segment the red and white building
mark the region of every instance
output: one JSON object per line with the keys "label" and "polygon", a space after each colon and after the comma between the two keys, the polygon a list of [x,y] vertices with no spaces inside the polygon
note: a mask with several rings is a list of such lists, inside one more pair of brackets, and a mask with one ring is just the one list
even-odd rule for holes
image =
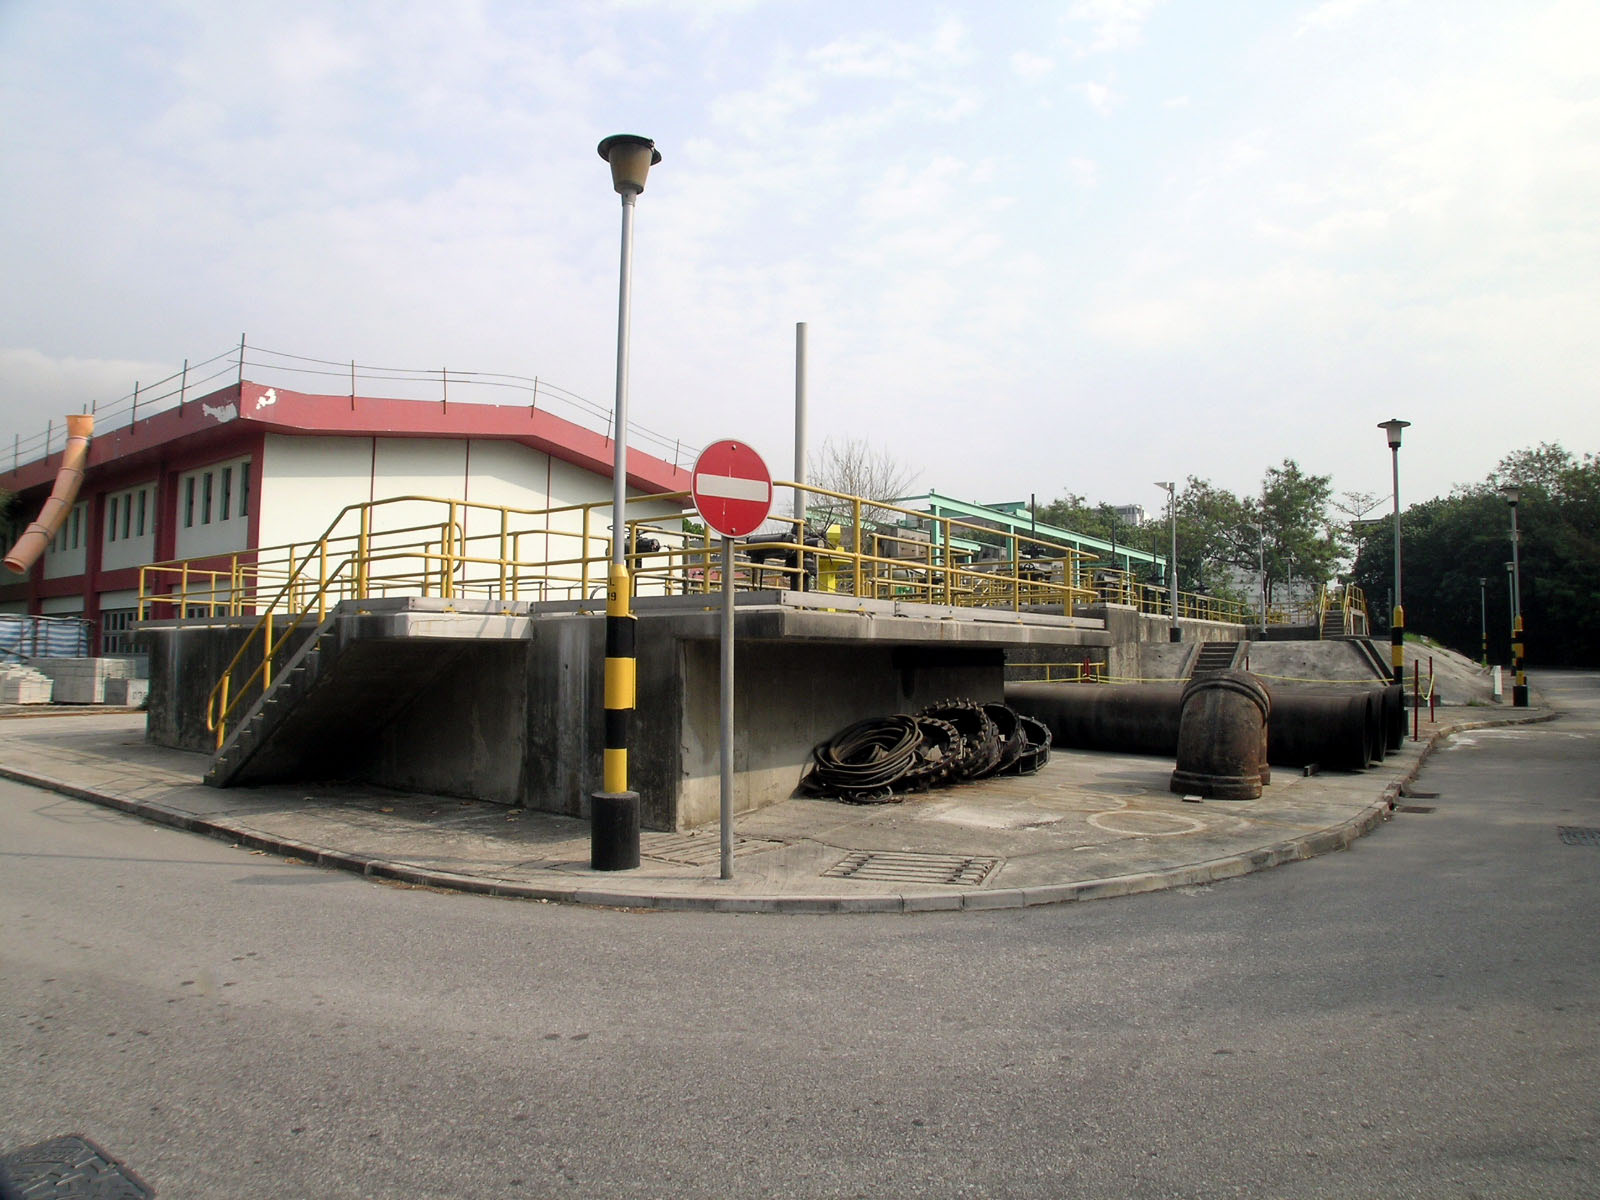
{"label": "red and white building", "polygon": [[[539,408],[299,393],[246,380],[93,437],[78,499],[48,550],[25,576],[0,568],[0,612],[83,617],[93,623],[102,653],[131,653],[141,567],[151,563],[216,557],[219,566],[236,553],[316,539],[345,505],[395,496],[419,495],[535,510],[610,500],[614,446],[610,438]],[[0,488],[18,495],[0,532],[9,548],[49,495],[62,458],[59,451],[0,472]],[[629,447],[629,494],[640,495],[689,490],[690,471]]]}

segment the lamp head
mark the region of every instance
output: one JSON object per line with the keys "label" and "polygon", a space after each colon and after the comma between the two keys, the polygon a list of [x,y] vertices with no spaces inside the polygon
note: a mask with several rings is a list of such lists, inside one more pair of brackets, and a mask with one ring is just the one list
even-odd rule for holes
{"label": "lamp head", "polygon": [[1505,485],[1498,489],[1501,496],[1513,507],[1517,505],[1520,499],[1521,488],[1517,485]]}
{"label": "lamp head", "polygon": [[1401,444],[1402,430],[1410,425],[1409,421],[1392,418],[1384,422],[1379,423],[1378,427],[1386,431],[1388,444],[1391,449],[1398,449]]}
{"label": "lamp head", "polygon": [[661,161],[661,155],[652,139],[630,134],[610,135],[599,143],[598,152],[611,166],[614,188],[620,194],[640,194],[644,189],[649,167]]}

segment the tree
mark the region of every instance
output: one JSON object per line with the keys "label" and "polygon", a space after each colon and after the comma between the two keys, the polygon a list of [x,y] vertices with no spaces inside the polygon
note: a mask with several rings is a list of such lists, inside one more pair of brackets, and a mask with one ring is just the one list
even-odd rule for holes
{"label": "tree", "polygon": [[[820,450],[808,456],[808,483],[812,486],[865,500],[894,501],[909,493],[919,473],[912,471],[888,452],[859,439],[829,439],[825,440]],[[839,523],[849,525],[854,519],[853,505],[830,497],[807,493],[808,510],[825,524]],[[894,523],[899,516],[880,505],[862,504],[861,520],[874,523]]]}
{"label": "tree", "polygon": [[[1522,490],[1518,506],[1521,595],[1530,661],[1549,664],[1600,665],[1600,489],[1600,457],[1588,453],[1580,460],[1558,445],[1546,444],[1507,455],[1483,483],[1458,489],[1450,496],[1411,506],[1402,514],[1404,595],[1407,626],[1476,656],[1486,623],[1492,657],[1508,663],[1511,619],[1505,564],[1512,559],[1509,508],[1497,488],[1514,481]],[[1385,533],[1370,538],[1355,562],[1354,579],[1367,590],[1370,607],[1379,615],[1392,587],[1392,516],[1383,522]]]}
{"label": "tree", "polygon": [[1287,580],[1291,574],[1320,584],[1328,581],[1343,550],[1328,514],[1332,495],[1331,476],[1307,475],[1293,459],[1285,459],[1281,466],[1269,468],[1264,476],[1261,497],[1255,508],[1264,533],[1268,604],[1279,579]]}
{"label": "tree", "polygon": [[1160,553],[1158,542],[1165,545],[1158,533],[1166,527],[1164,522],[1147,521],[1142,524],[1123,520],[1113,505],[1103,502],[1091,506],[1084,497],[1068,492],[1059,499],[1040,508],[1037,515],[1040,521],[1089,537],[1097,538],[1117,546],[1155,553]]}

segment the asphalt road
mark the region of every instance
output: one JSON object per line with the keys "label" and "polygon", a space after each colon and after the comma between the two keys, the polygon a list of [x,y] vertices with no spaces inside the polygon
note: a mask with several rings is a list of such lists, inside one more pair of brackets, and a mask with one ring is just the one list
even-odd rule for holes
{"label": "asphalt road", "polygon": [[0,1150],[79,1131],[126,1160],[168,1200],[185,1197],[818,1196],[1595,1196],[1600,1184],[1600,846],[1564,844],[1558,826],[1600,828],[1600,674],[1540,675],[1535,685],[1569,715],[1550,724],[1469,735],[1431,759],[1417,786],[1437,793],[1343,852],[1222,884],[1132,898],[999,913],[804,917],[614,912],[469,897],[385,885],[247,852],[0,782]]}

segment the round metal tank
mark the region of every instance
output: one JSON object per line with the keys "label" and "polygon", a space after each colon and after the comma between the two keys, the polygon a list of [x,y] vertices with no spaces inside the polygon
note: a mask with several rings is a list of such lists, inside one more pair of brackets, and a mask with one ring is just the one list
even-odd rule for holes
{"label": "round metal tank", "polygon": [[1039,720],[1051,730],[1054,748],[1069,748],[1170,757],[1176,753],[1183,686],[1180,680],[1172,683],[1111,685],[1087,683],[1015,682],[1005,685],[1005,703]]}
{"label": "round metal tank", "polygon": [[1267,776],[1266,756],[1268,719],[1273,707],[1270,695],[1258,678],[1245,671],[1230,670],[1196,677],[1182,691],[1176,767],[1169,783],[1172,792],[1228,800],[1258,799]]}

